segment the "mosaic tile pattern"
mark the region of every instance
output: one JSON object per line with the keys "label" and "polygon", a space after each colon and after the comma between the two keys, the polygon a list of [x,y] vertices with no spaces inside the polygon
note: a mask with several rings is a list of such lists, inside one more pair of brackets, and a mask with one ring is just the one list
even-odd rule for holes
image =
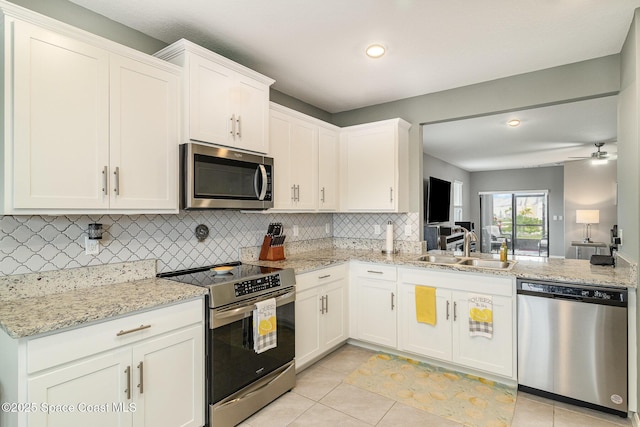
{"label": "mosaic tile pattern", "polygon": [[[388,220],[394,221],[396,240],[418,240],[418,214],[332,214],[328,213],[286,214],[242,213],[238,211],[184,211],[176,215],[102,215],[36,216],[0,216],[0,276],[150,259],[158,259],[158,272],[162,272],[233,261],[240,259],[239,248],[259,246],[270,222],[282,222],[288,243],[333,237],[384,239],[384,234],[377,236],[373,233],[373,224],[385,225]],[[105,231],[99,255],[84,255],[84,241],[87,225],[92,222],[102,223]],[[209,226],[210,236],[203,242],[198,242],[193,232],[198,223]],[[412,224],[413,237],[404,236],[404,224]],[[293,237],[292,225],[298,225],[300,235]],[[326,224],[330,224],[330,233],[325,232]]]}
{"label": "mosaic tile pattern", "polygon": [[[396,214],[390,213],[363,213],[359,214],[345,213],[334,214],[333,222],[334,226],[334,233],[333,237],[344,238],[375,239],[384,240],[388,221],[392,221],[394,228],[394,241],[418,241],[420,224],[419,217],[419,213]],[[411,232],[410,236],[405,235],[405,226],[411,225]],[[375,234],[375,225],[379,225],[381,229],[381,234]]]}

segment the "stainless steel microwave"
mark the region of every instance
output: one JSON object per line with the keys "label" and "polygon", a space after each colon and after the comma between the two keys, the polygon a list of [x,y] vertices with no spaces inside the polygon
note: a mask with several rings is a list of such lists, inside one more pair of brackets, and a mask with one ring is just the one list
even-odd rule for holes
{"label": "stainless steel microwave", "polygon": [[273,207],[273,158],[260,155],[241,152],[225,148],[192,143],[180,144],[180,172],[181,176],[180,195],[182,209],[230,209],[263,210]]}

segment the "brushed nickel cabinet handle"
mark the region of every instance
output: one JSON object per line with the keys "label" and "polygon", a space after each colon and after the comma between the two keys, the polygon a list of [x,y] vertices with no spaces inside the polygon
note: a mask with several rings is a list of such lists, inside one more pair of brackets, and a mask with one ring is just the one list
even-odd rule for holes
{"label": "brushed nickel cabinet handle", "polygon": [[235,123],[236,123],[235,119],[235,115],[232,115],[230,118],[230,135],[235,138]]}
{"label": "brushed nickel cabinet handle", "polygon": [[142,330],[147,329],[151,327],[151,325],[141,325],[138,327],[133,329],[127,330],[122,330],[117,333],[116,336],[120,336],[135,332]]}
{"label": "brushed nickel cabinet handle", "polygon": [[367,273],[378,274],[385,274],[381,271],[379,271],[367,270]]}
{"label": "brushed nickel cabinet handle", "polygon": [[320,314],[324,314],[324,296],[321,296],[320,299],[321,306],[320,309]]}
{"label": "brushed nickel cabinet handle", "polygon": [[450,316],[450,301],[447,301],[446,310],[446,320],[449,320]]}
{"label": "brushed nickel cabinet handle", "polygon": [[140,361],[137,367],[139,370],[139,374],[140,382],[138,385],[139,390],[140,394],[143,394],[143,363],[144,362]]}
{"label": "brushed nickel cabinet handle", "polygon": [[102,173],[102,189],[103,195],[107,195],[108,193],[108,167],[106,166],[104,166]]}
{"label": "brushed nickel cabinet handle", "polygon": [[322,187],[321,192],[322,196],[321,197],[321,202],[324,203],[325,203],[325,187]]}
{"label": "brushed nickel cabinet handle", "polygon": [[114,173],[115,179],[114,188],[114,192],[116,196],[119,196],[119,167],[116,167]]}
{"label": "brushed nickel cabinet handle", "polygon": [[127,376],[125,393],[127,394],[127,400],[131,399],[131,366],[127,366],[127,369],[126,367],[125,372]]}
{"label": "brushed nickel cabinet handle", "polygon": [[328,308],[328,295],[325,295],[325,313],[328,313],[329,309]]}
{"label": "brushed nickel cabinet handle", "polygon": [[395,307],[394,301],[395,297],[395,295],[392,291],[391,296],[391,310],[393,311]]}
{"label": "brushed nickel cabinet handle", "polygon": [[295,186],[294,184],[291,188],[291,199],[294,203],[295,201]]}
{"label": "brushed nickel cabinet handle", "polygon": [[237,119],[236,118],[237,128],[236,135],[240,138],[242,138],[241,129],[241,118],[239,115]]}
{"label": "brushed nickel cabinet handle", "polygon": [[318,278],[319,280],[324,279],[331,277],[331,274],[326,274],[328,275],[319,276]]}
{"label": "brushed nickel cabinet handle", "polygon": [[454,321],[458,320],[457,319],[457,302],[454,302]]}
{"label": "brushed nickel cabinet handle", "polygon": [[393,189],[394,188],[390,187],[390,202],[393,202]]}

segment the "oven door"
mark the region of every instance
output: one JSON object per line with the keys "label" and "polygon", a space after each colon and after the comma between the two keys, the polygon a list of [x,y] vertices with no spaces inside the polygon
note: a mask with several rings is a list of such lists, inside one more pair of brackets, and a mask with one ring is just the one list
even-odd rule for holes
{"label": "oven door", "polygon": [[276,296],[277,338],[277,346],[259,354],[255,352],[253,345],[253,312],[255,301],[246,306],[229,309],[211,309],[210,316],[210,346],[209,371],[211,376],[210,383],[210,405],[218,402],[248,385],[294,360],[295,354],[295,329],[294,325],[295,315],[295,289],[280,295]]}

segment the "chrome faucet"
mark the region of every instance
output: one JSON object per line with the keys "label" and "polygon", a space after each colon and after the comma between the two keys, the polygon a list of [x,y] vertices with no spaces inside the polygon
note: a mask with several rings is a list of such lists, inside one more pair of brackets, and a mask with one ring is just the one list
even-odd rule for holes
{"label": "chrome faucet", "polygon": [[477,242],[477,236],[474,231],[470,231],[463,227],[459,227],[465,232],[463,244],[464,257],[470,257],[470,250],[471,242]]}

